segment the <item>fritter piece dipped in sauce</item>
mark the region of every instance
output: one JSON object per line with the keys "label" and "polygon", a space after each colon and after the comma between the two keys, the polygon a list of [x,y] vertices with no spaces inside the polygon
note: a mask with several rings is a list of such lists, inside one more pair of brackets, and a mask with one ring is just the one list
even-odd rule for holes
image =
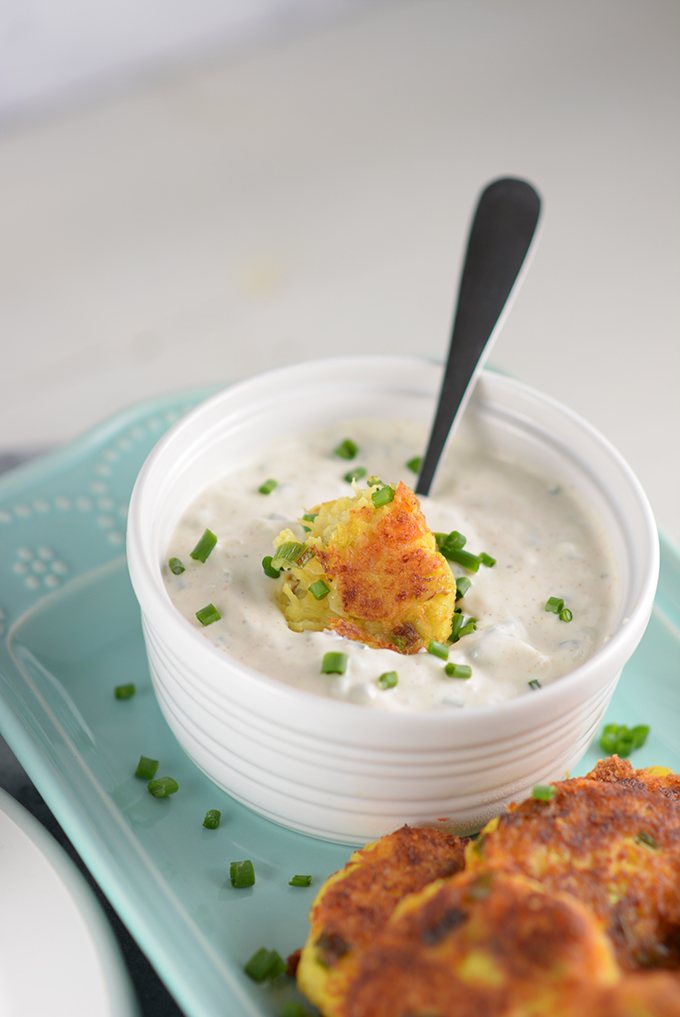
{"label": "fritter piece dipped in sauce", "polygon": [[529,799],[488,823],[476,841],[467,848],[466,869],[479,873],[494,870],[525,873],[552,891],[565,891],[589,905],[604,923],[622,968],[629,970],[652,967],[680,967],[680,803],[676,796],[679,778],[634,768],[615,757],[602,763],[588,776],[555,783],[555,797],[549,802]]}
{"label": "fritter piece dipped in sauce", "polygon": [[607,987],[615,984],[620,976],[611,946],[598,919],[588,908],[569,895],[549,892],[541,885],[521,875],[490,872],[482,875],[462,873],[449,880],[436,881],[419,893],[407,896],[371,947],[365,951],[347,991],[343,1017],[430,1017],[434,1014],[449,1017],[553,1014],[566,991],[576,994],[581,987]]}
{"label": "fritter piece dipped in sauce", "polygon": [[465,840],[438,830],[406,826],[352,854],[350,862],[326,882],[314,901],[310,914],[311,930],[297,969],[298,984],[307,997],[318,1006],[326,1017],[340,1017],[347,989],[363,953],[373,942],[404,897],[440,877],[452,875],[463,868]]}
{"label": "fritter piece dipped in sauce", "polygon": [[[304,517],[310,531],[294,562],[284,564],[290,574],[280,593],[280,605],[291,629],[331,629],[344,636],[376,648],[387,648],[411,655],[433,640],[444,643],[450,636],[456,597],[456,583],[448,563],[438,549],[435,537],[428,527],[414,492],[400,482],[395,488],[377,483],[365,491],[355,488],[354,495],[318,505]],[[274,540],[278,551],[296,540],[292,532],[286,529]],[[274,567],[280,566],[280,559],[274,556]]]}

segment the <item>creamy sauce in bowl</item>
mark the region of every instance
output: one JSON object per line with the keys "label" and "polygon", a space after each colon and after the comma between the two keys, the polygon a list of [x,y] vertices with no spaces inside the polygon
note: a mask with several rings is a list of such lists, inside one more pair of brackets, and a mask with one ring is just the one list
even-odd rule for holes
{"label": "creamy sauce in bowl", "polygon": [[[169,544],[163,575],[169,596],[182,615],[220,649],[265,674],[306,691],[385,710],[402,711],[447,710],[498,703],[525,694],[532,695],[588,659],[610,637],[620,600],[616,560],[602,519],[575,488],[493,454],[460,432],[439,470],[431,497],[420,499],[430,529],[441,532],[459,531],[467,537],[466,551],[489,553],[497,562],[472,574],[452,562],[453,574],[469,576],[472,586],[459,603],[466,618],[475,617],[477,629],[451,645],[447,661],[471,667],[470,679],[447,677],[442,659],[424,651],[408,656],[386,649],[374,649],[327,632],[291,632],[274,596],[283,580],[265,576],[261,558],[273,554],[273,538],[287,526],[304,539],[299,517],[317,504],[352,493],[343,475],[359,465],[386,482],[415,485],[415,476],[405,464],[423,451],[428,431],[420,422],[367,419],[339,422],[324,430],[275,442],[200,493],[180,519]],[[340,650],[349,656],[344,675],[320,674],[324,653]],[[188,556],[207,527],[219,537],[205,564]],[[574,616],[569,623],[544,609],[548,597],[561,597]],[[360,450],[352,462],[339,458],[333,451],[345,437],[354,441]],[[203,627],[195,615],[210,602],[219,610],[221,620]],[[391,689],[380,688],[378,677],[396,670],[399,682]],[[170,557],[179,557],[186,571],[175,576],[166,563]],[[270,495],[259,494],[258,487],[270,477],[279,482]]]}

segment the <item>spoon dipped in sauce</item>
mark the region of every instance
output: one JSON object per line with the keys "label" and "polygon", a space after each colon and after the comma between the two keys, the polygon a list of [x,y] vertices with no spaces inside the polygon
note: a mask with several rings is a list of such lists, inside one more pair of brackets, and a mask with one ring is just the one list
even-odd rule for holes
{"label": "spoon dipped in sauce", "polygon": [[450,347],[438,403],[428,445],[415,490],[418,495],[428,495],[444,447],[460,421],[475,384],[522,281],[530,260],[528,256],[535,246],[536,231],[540,215],[541,199],[532,185],[522,179],[504,178],[491,182],[480,195],[470,231],[461,279]]}

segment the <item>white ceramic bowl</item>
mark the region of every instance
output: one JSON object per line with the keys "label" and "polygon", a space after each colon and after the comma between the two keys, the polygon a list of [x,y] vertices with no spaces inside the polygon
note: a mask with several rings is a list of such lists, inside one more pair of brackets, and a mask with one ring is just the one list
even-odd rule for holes
{"label": "white ceramic bowl", "polygon": [[477,829],[510,802],[526,796],[536,782],[562,778],[580,759],[597,730],[622,669],[641,638],[651,613],[658,573],[658,540],[652,513],[639,483],[615,449],[586,422],[553,400],[513,380],[484,372],[466,412],[475,415],[491,444],[549,474],[573,482],[604,516],[619,564],[623,597],[612,638],[580,667],[540,691],[497,706],[410,714],[383,712],[297,690],[229,658],[184,619],[170,601],[160,572],[170,538],[180,516],[197,493],[249,450],[283,433],[306,432],[343,417],[377,415],[431,420],[441,377],[441,366],[422,359],[398,357],[351,357],[314,361],[266,373],[218,393],[194,409],[162,438],[141,469],[130,504],[127,551],[131,580],[140,605],[153,684],[164,716],[185,751],[212,780],[240,801],[275,822],[310,835],[351,844],[363,843],[405,823],[418,824],[445,817],[458,832]]}

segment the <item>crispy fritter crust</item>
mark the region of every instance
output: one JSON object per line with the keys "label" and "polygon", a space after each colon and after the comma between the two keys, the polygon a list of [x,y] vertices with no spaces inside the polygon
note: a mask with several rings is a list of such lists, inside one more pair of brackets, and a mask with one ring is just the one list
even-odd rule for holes
{"label": "crispy fritter crust", "polygon": [[588,777],[571,779],[555,784],[556,794],[551,802],[529,799],[487,824],[477,841],[467,849],[466,868],[472,871],[500,870],[525,873],[551,890],[567,892],[590,905],[605,924],[622,967],[628,970],[650,967],[680,967],[680,804],[668,779],[647,771],[634,771],[630,765],[615,759],[602,764]]}
{"label": "crispy fritter crust", "polygon": [[680,974],[668,971],[652,971],[626,974],[617,985],[606,989],[590,986],[579,987],[563,994],[550,1017],[680,1017]]}
{"label": "crispy fritter crust", "polygon": [[452,879],[438,881],[405,899],[372,947],[365,952],[347,994],[345,1017],[471,1017],[476,1014],[492,1017],[513,1014],[551,1014],[564,993],[585,986],[611,986],[620,978],[611,946],[599,922],[589,909],[569,895],[548,893],[543,886],[523,876],[492,872],[480,875],[462,873]]}
{"label": "crispy fritter crust", "polygon": [[302,991],[329,1017],[338,1014],[350,979],[363,950],[372,943],[404,897],[440,877],[454,874],[463,868],[465,846],[468,841],[435,829],[406,826],[353,853],[345,868],[330,878],[316,897],[310,912],[311,930],[297,969],[298,982]]}

